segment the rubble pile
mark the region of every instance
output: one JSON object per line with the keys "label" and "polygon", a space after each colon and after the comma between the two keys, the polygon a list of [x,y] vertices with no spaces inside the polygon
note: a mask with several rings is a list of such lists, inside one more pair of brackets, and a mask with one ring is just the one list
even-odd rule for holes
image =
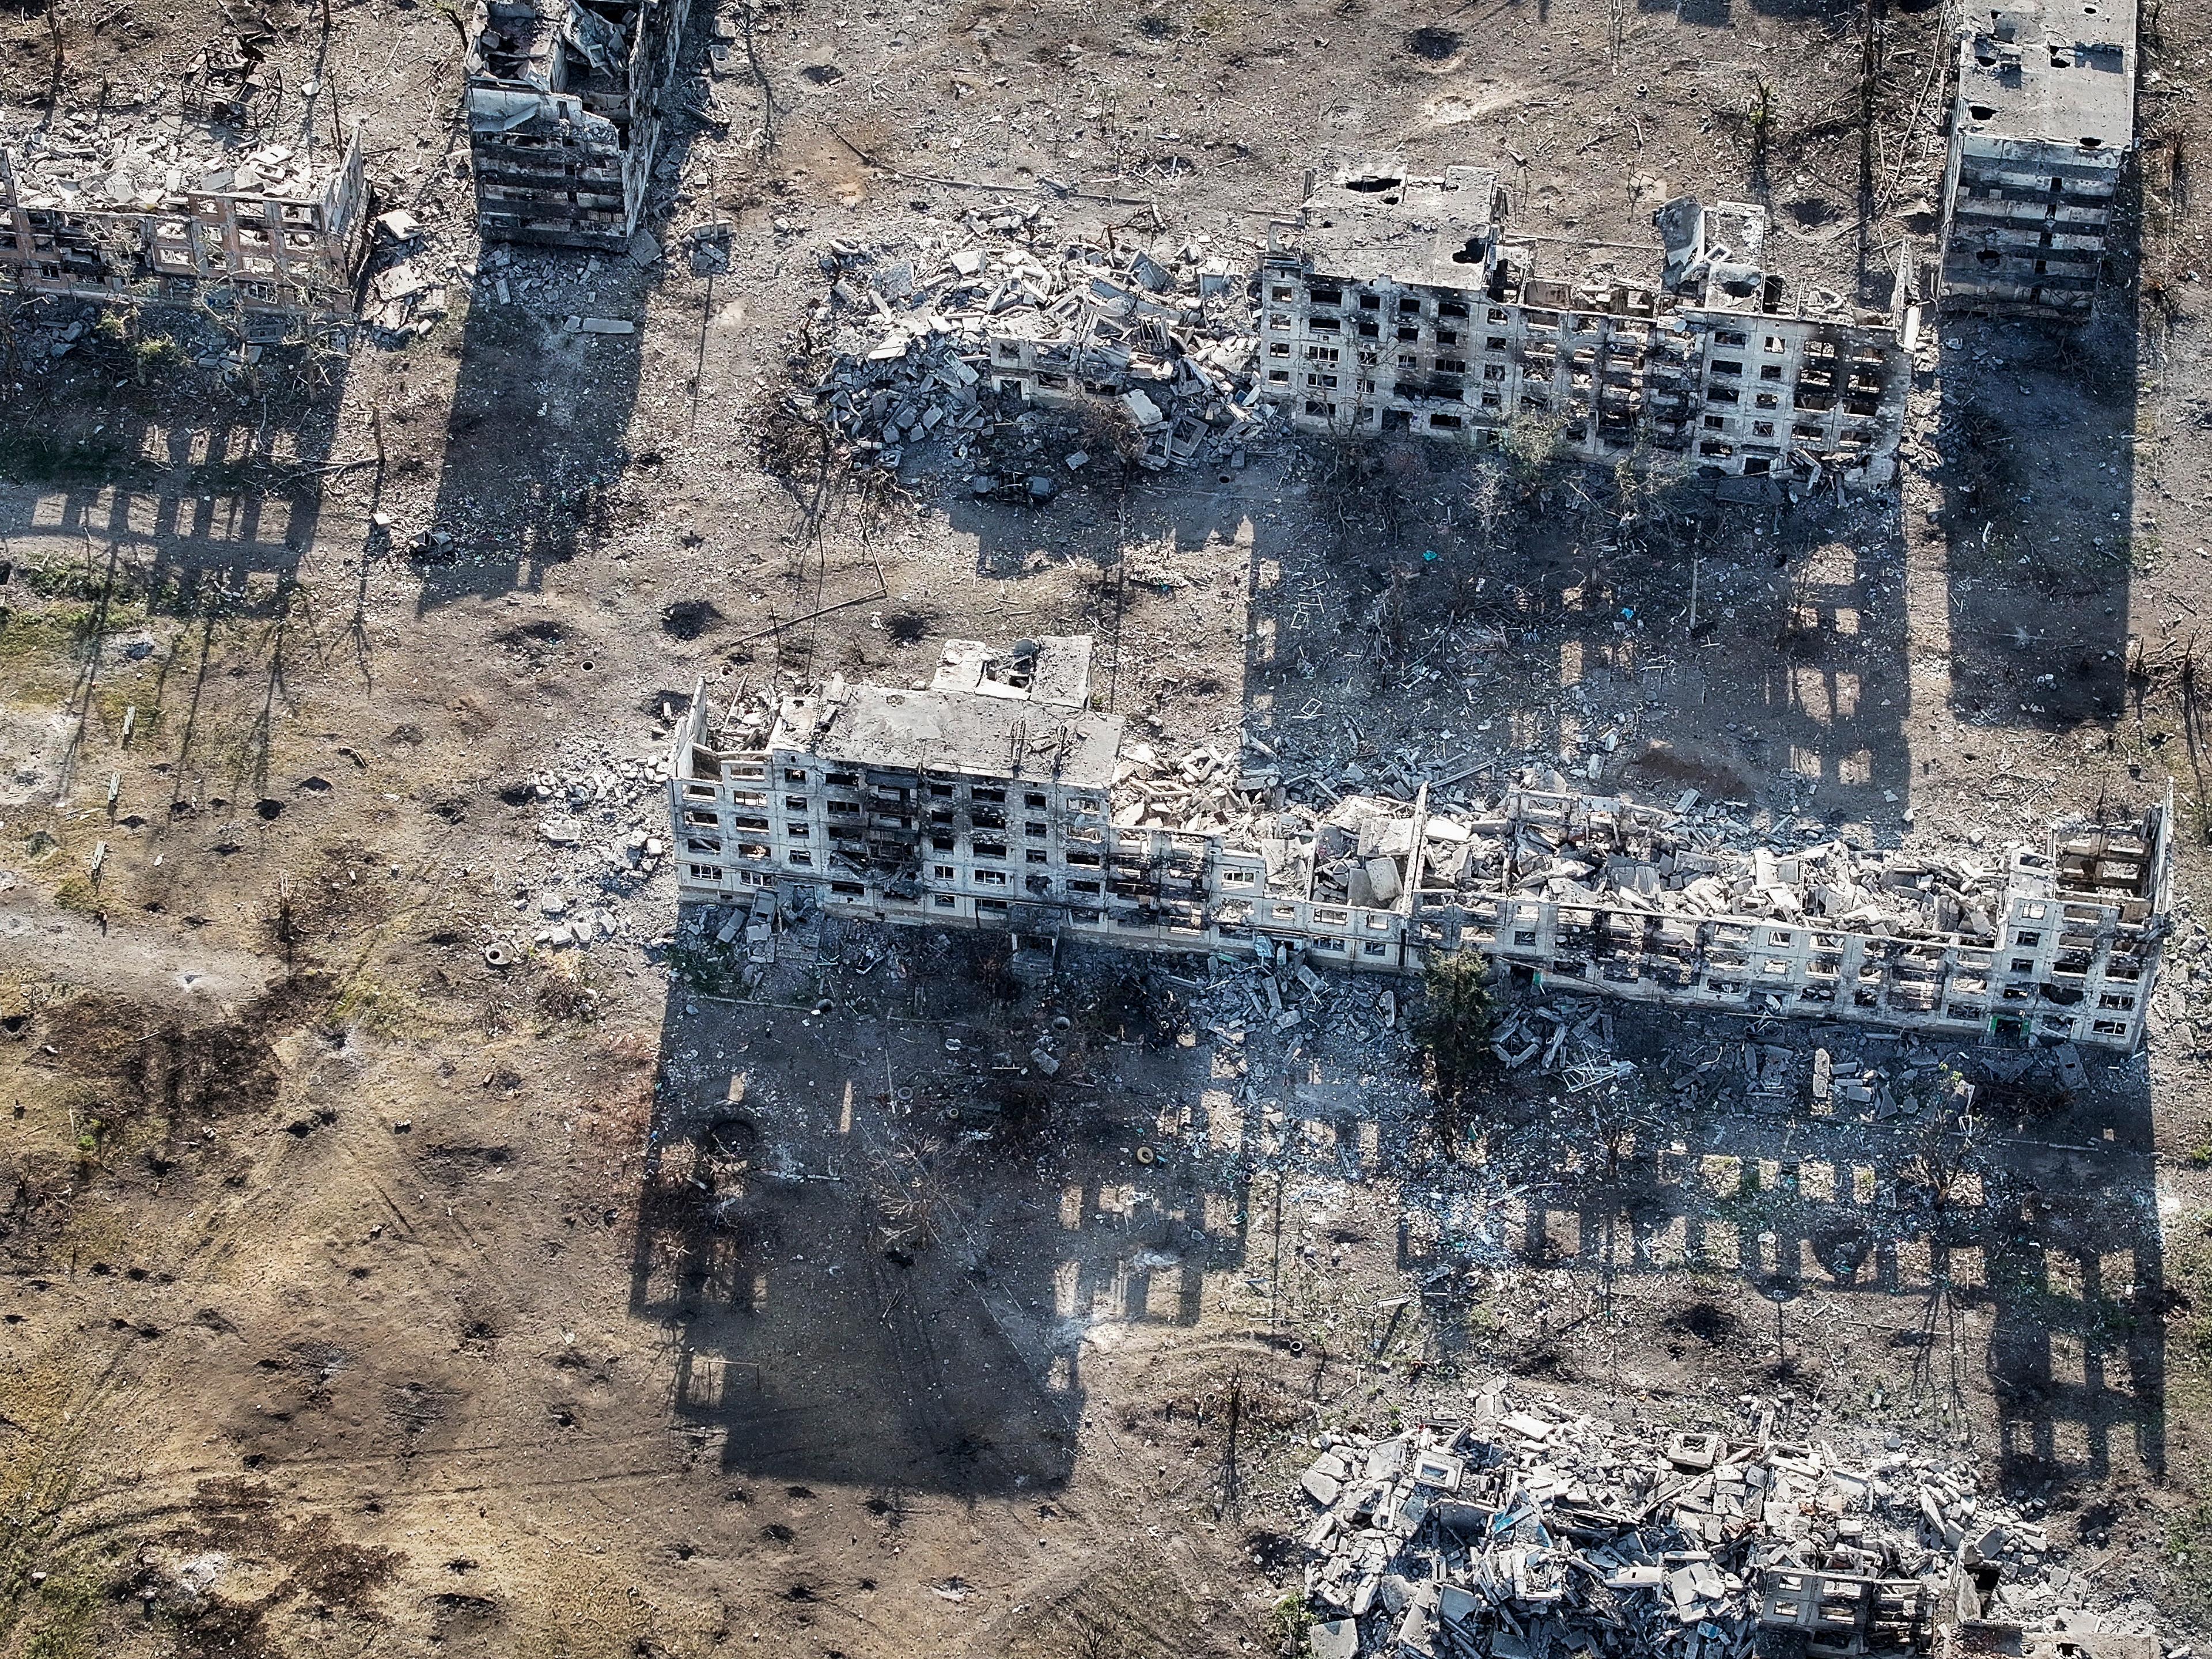
{"label": "rubble pile", "polygon": [[[652,757],[633,757],[611,762],[587,770],[549,771],[531,775],[518,788],[527,790],[530,798],[550,809],[539,823],[542,836],[557,845],[576,845],[586,839],[588,821],[595,817],[610,818],[633,811],[625,801],[661,787],[667,772],[665,761]],[[637,835],[623,838],[622,851],[626,862],[655,861],[665,854],[666,846],[658,836]]]}
{"label": "rubble pile", "polygon": [[[813,319],[830,366],[798,410],[824,423],[863,460],[897,469],[925,445],[938,445],[956,462],[981,459],[977,441],[994,426],[993,399],[1092,404],[1127,423],[1128,458],[1155,470],[1205,457],[1229,460],[1267,418],[1251,370],[1255,348],[1247,274],[1197,240],[1164,255],[1066,237],[1041,208],[966,217],[963,234],[924,235],[884,248],[833,240],[820,257],[831,289]],[[1032,495],[1050,495],[1058,485],[1048,473],[1027,486]],[[1097,459],[1077,450],[1060,459],[1074,471]],[[976,493],[992,493],[1001,481],[979,473]]]}
{"label": "rubble pile", "polygon": [[[1620,802],[1591,801],[1593,808],[1611,808],[1588,832],[1560,815],[1529,813],[1514,797],[1540,793],[1519,784],[1494,796],[1454,794],[1432,805],[1373,795],[1349,794],[1322,808],[1279,803],[1273,771],[1238,773],[1218,750],[1202,747],[1178,762],[1163,763],[1143,743],[1125,745],[1115,788],[1115,826],[1254,837],[1267,856],[1271,890],[1309,890],[1315,900],[1382,908],[1397,903],[1410,881],[1440,901],[1455,892],[1480,892],[1671,915],[1826,920],[1842,928],[1903,939],[1954,935],[1969,942],[1995,942],[2008,879],[2004,860],[1866,853],[1838,838],[1794,849],[1734,844],[1741,823],[1691,813],[1696,797],[1686,795],[1674,814]],[[1411,869],[1416,836],[1423,844],[1419,874]]]}
{"label": "rubble pile", "polygon": [[[267,353],[263,343],[252,339],[237,339],[211,316],[178,310],[162,316],[158,325],[162,334],[173,342],[196,368],[231,376],[263,361]],[[112,349],[117,337],[98,331],[97,319],[52,305],[21,309],[13,319],[17,349],[29,361],[63,359],[81,349],[94,350],[106,344]]]}
{"label": "rubble pile", "polygon": [[1846,1467],[1827,1449],[1782,1437],[1783,1405],[1747,1398],[1740,1431],[1674,1433],[1659,1445],[1540,1399],[1510,1403],[1502,1380],[1474,1395],[1466,1418],[1425,1417],[1405,1432],[1378,1439],[1322,1433],[1300,1486],[1318,1511],[1304,1534],[1316,1659],[1352,1659],[1360,1654],[1536,1659],[1547,1653],[1731,1658],[1782,1640],[1804,1644],[1792,1650],[1838,1655],[1928,1649],[1942,1607],[1971,1604],[1983,1634],[2061,1625],[2076,1577],[2056,1564],[2045,1528],[1978,1495],[1971,1466],[1919,1458],[1892,1447],[1863,1468]]}
{"label": "rubble pile", "polygon": [[179,113],[155,116],[132,125],[88,112],[64,114],[51,128],[0,132],[16,174],[20,204],[30,210],[187,212],[190,191],[308,201],[319,195],[331,163],[310,151],[282,143],[254,143],[232,131],[201,124]]}
{"label": "rubble pile", "polygon": [[1815,915],[1853,930],[1902,938],[1955,933],[1969,939],[1993,940],[2007,881],[2002,866],[1905,855],[1873,856],[1835,840],[1786,856],[1763,847],[1743,853],[1711,836],[1623,812],[1614,821],[1625,833],[1588,846],[1565,823],[1508,817],[1500,804],[1467,813],[1430,816],[1421,886],[1505,890],[1569,904],[1601,903],[1632,910],[1769,917],[1780,921]]}
{"label": "rubble pile", "polygon": [[255,118],[264,105],[273,105],[281,100],[282,78],[266,61],[278,38],[265,20],[255,20],[198,54],[179,81],[179,97],[183,107],[203,118],[242,125]]}
{"label": "rubble pile", "polygon": [[628,757],[597,757],[586,763],[533,773],[501,793],[509,805],[538,810],[538,833],[555,858],[548,879],[535,891],[519,888],[512,902],[518,916],[509,933],[487,945],[486,960],[497,968],[520,957],[524,939],[540,948],[587,947],[599,941],[642,933],[630,913],[632,902],[662,866],[669,850],[658,807],[659,793],[665,786],[665,759],[649,754]]}
{"label": "rubble pile", "polygon": [[1516,1007],[1497,1027],[1491,1043],[1492,1052],[1508,1070],[1516,1070],[1534,1061],[1543,1072],[1563,1071],[1569,1093],[1579,1093],[1611,1084],[1634,1073],[1634,1062],[1612,1058],[1613,1019],[1603,1009],[1534,1004]]}

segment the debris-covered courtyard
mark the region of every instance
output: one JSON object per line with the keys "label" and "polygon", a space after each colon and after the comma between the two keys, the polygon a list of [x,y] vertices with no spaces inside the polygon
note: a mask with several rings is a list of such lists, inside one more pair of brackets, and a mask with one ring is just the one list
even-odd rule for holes
{"label": "debris-covered courtyard", "polygon": [[2200,626],[2211,477],[2196,22],[2188,7],[1505,3],[848,8],[803,0],[369,1],[166,11],[33,0],[0,14],[0,1657],[438,1654],[1796,1659],[1913,1653],[2189,1659],[2212,1620],[2212,1166]]}

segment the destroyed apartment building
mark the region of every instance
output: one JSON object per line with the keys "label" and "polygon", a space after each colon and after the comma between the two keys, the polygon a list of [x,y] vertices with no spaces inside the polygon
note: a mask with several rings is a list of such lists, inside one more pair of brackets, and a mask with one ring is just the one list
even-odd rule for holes
{"label": "destroyed apartment building", "polygon": [[1316,1659],[1390,1654],[1417,1659],[1540,1659],[1545,1655],[1731,1659],[1750,1653],[1840,1659],[1944,1650],[2107,1659],[2157,1659],[2158,1641],[2083,1617],[2075,1603],[2086,1577],[2057,1564],[2051,1528],[1980,1493],[1971,1459],[1940,1462],[1889,1449],[1856,1468],[1782,1431],[1787,1405],[1745,1396],[1745,1421],[1735,1431],[1695,1431],[1647,1438],[1534,1397],[1515,1401],[1502,1380],[1472,1394],[1465,1414],[1427,1414],[1384,1438],[1323,1431],[1300,1486],[1317,1511],[1304,1534],[1310,1649]]}
{"label": "destroyed apartment building", "polygon": [[[827,343],[827,372],[799,412],[825,422],[867,463],[897,469],[928,443],[942,446],[953,461],[978,461],[975,443],[994,424],[984,394],[1052,407],[1115,404],[1127,417],[1129,459],[1151,470],[1230,455],[1266,418],[1253,387],[1249,274],[1197,241],[1161,254],[1057,238],[1058,225],[1036,210],[970,219],[967,240],[923,235],[893,251],[832,241],[823,258],[835,279],[813,321]],[[976,482],[982,494],[1002,482],[986,474]]]}
{"label": "destroyed apartment building", "polygon": [[1990,858],[1874,855],[1835,841],[1795,851],[1734,844],[1742,827],[1685,797],[1674,810],[1522,787],[1490,796],[1421,784],[1413,802],[1352,794],[1321,808],[1288,803],[1273,773],[1248,775],[1209,750],[1168,769],[1114,716],[1090,708],[1090,640],[1076,636],[1022,642],[1008,653],[952,641],[928,689],[897,689],[842,680],[717,720],[702,685],[677,733],[668,787],[682,900],[751,908],[757,919],[826,912],[887,921],[1006,928],[1028,939],[1082,939],[1164,951],[1235,951],[1397,974],[1417,973],[1427,951],[1474,950],[1541,984],[1698,1009],[1839,1019],[1900,1029],[2132,1049],[2141,1039],[2166,922],[2170,803],[2122,822],[2062,822],[2042,847],[2015,845]]}
{"label": "destroyed apartment building", "polygon": [[16,112],[0,112],[0,290],[108,303],[179,304],[201,301],[264,325],[348,314],[368,238],[368,195],[357,127],[342,149],[299,132],[283,141],[257,136],[236,119],[255,100],[252,61],[202,61],[185,79],[171,108],[80,111],[35,124]]}
{"label": "destroyed apartment building", "polygon": [[1466,166],[1423,178],[1385,162],[1312,185],[1297,217],[1273,222],[1260,279],[1262,389],[1299,427],[1321,433],[1424,433],[1474,446],[1498,443],[1517,428],[1589,462],[1635,460],[1686,467],[1698,476],[1839,477],[1875,483],[1893,477],[1910,374],[1901,319],[1850,309],[1838,295],[1790,289],[1765,264],[1767,214],[1757,206],[1679,198],[1659,211],[1666,263],[1656,287],[1602,276],[1578,280],[1537,275],[1532,246],[1508,238],[1504,193],[1493,172]]}
{"label": "destroyed apartment building", "polygon": [[1947,304],[2074,321],[2087,317],[2098,286],[2126,156],[2134,143],[2136,0],[2024,0],[2018,6],[1968,10],[1960,30],[1956,92],[1943,185],[1942,294]]}
{"label": "destroyed apartment building", "polygon": [[484,239],[622,252],[637,231],[652,181],[688,11],[688,0],[479,0],[469,50],[464,103],[470,134],[479,230]]}

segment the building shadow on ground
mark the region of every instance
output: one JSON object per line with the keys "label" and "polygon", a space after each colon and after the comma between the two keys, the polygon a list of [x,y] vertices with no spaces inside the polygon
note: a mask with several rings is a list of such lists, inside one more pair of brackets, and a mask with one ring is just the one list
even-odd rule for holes
{"label": "building shadow on ground", "polygon": [[[1987,1065],[1992,1051],[1907,1042],[1850,1027],[1795,1030],[1787,1095],[1762,1108],[1748,1085],[1724,1082],[1717,1097],[1662,1094],[1683,1078],[1746,1078],[1745,1054],[1778,1036],[1739,1020],[1686,1020],[1638,1008],[1615,1012],[1620,1054],[1633,1057],[1644,1080],[1634,1102],[1595,1091],[1533,1128],[1492,1133],[1484,1153],[1560,1170],[1500,1222],[1498,1239],[1528,1265],[1579,1267],[1604,1285],[1662,1270],[1707,1287],[1705,1298],[1658,1334],[1679,1358],[1723,1341],[1757,1343],[1761,1320],[1773,1336],[1746,1382],[1807,1387],[1844,1342],[1890,1374],[1881,1386],[1892,1407],[1978,1421],[1984,1393],[1995,1442],[1982,1448],[2010,1493],[2046,1497],[2073,1482],[2165,1475],[2165,1279],[2147,1070],[2140,1059],[2089,1054],[2087,1086],[2070,1103],[2008,1090]],[[1880,1073],[1885,1093],[1869,1104],[1806,1105],[1814,1046],[1825,1046],[1838,1079]],[[1972,1149],[1940,1106],[1954,1076],[1980,1079]]]}
{"label": "building shadow on ground", "polygon": [[2131,289],[2104,295],[2093,320],[2082,327],[1951,313],[1940,319],[1943,346],[1937,526],[1946,548],[1953,708],[1973,724],[2055,731],[2120,718],[2125,709],[2130,591],[2135,574],[2159,556],[2161,536],[2186,534],[2182,526],[2136,517],[2139,343]]}
{"label": "building shadow on ground", "polygon": [[1048,1006],[1007,1001],[1004,936],[908,933],[824,923],[813,963],[782,963],[744,1000],[677,988],[666,1010],[632,1278],[632,1311],[663,1323],[678,1348],[674,1417],[720,1436],[725,1468],[757,1478],[969,1495],[1054,1490],[1068,1479],[1085,1407],[1083,1367],[1100,1328],[1146,1322],[1195,1324],[1206,1273],[1242,1258],[1242,1200],[1132,1155],[1158,1109],[1115,1079],[1045,1077],[1027,1050],[1054,1018]]}
{"label": "building shadow on ground", "polygon": [[[0,409],[0,424],[18,423],[0,446],[0,463],[23,483],[0,495],[0,557],[40,568],[40,583],[85,605],[67,711],[78,743],[121,715],[106,708],[106,683],[131,643],[107,637],[134,615],[176,624],[176,646],[163,655],[154,704],[140,710],[141,730],[159,718],[180,736],[173,770],[179,788],[200,760],[193,747],[219,630],[252,629],[258,684],[242,752],[233,743],[231,758],[256,787],[264,783],[276,720],[291,702],[289,678],[303,657],[337,648],[363,619],[315,613],[299,573],[315,546],[328,478],[344,465],[331,455],[347,358],[297,345],[270,347],[250,372],[226,380],[202,368],[175,371],[200,377],[204,396],[177,386],[116,388],[117,362],[96,335]],[[101,417],[88,433],[73,412],[40,427],[30,411],[40,398],[64,411],[87,399]]]}
{"label": "building shadow on ground", "polygon": [[[1510,1077],[1475,1119],[1465,1155],[1440,1162],[1417,1094],[1373,1042],[1224,1036],[1201,988],[1212,970],[1182,959],[1064,948],[1060,987],[1004,999],[1001,939],[827,924],[812,963],[785,964],[741,1000],[678,988],[669,998],[633,1268],[631,1310],[664,1327],[678,1353],[672,1416],[718,1440],[725,1469],[763,1480],[972,1495],[1052,1490],[1069,1479],[1094,1367],[1133,1326],[1230,1327],[1288,1342],[1320,1281],[1340,1199],[1397,1182],[1395,1261],[1410,1294],[1333,1333],[1301,1360],[1316,1401],[1364,1385],[1379,1356],[1421,1370],[1518,1373],[1623,1389],[1652,1386],[1668,1359],[1727,1367],[1753,1390],[1834,1393],[1832,1364],[1880,1388],[1890,1415],[1966,1425],[2013,1496],[2060,1498],[2073,1484],[2164,1474],[2165,1286],[2146,1085],[2141,1062],[2090,1054],[2087,1087],[2069,1103],[1990,1086],[1983,1052],[1841,1027],[1791,1027],[1550,995],[1572,1021],[1599,1010],[1636,1076],[1629,1100],[1571,1090],[1562,1075]],[[1840,1079],[1879,1078],[1869,1101],[1808,1105],[1816,1046]],[[1306,1030],[1340,1026],[1374,982],[1331,975]],[[1971,1150],[1948,1105],[1953,1075],[1984,1079]],[[1789,1075],[1755,1093],[1738,1079],[1784,1036]],[[1028,1052],[1045,1034],[1069,1063],[1048,1079]],[[1592,1310],[1635,1309],[1620,1338]]]}
{"label": "building shadow on ground", "polygon": [[[504,304],[479,284],[466,310],[431,523],[436,540],[416,556],[422,580],[418,614],[465,599],[540,591],[547,572],[620,532],[641,509],[618,487],[634,465],[659,459],[633,453],[629,433],[642,380],[648,301],[661,282],[690,282],[674,251],[642,266],[624,256],[518,244],[487,244],[512,261],[496,268],[509,296]],[[704,8],[693,12],[674,78],[656,97],[665,119],[641,232],[649,240],[665,234],[669,203],[714,101],[706,84],[712,23]]]}

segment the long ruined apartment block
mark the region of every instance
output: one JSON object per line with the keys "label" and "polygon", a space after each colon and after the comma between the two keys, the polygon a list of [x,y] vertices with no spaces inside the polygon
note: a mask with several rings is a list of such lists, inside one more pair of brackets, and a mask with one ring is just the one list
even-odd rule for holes
{"label": "long ruined apartment block", "polygon": [[[182,303],[202,299],[258,317],[340,316],[353,310],[352,284],[366,247],[368,204],[358,130],[343,147],[256,141],[230,122],[183,110],[125,119],[113,113],[70,115],[49,126],[15,126],[0,116],[0,289],[104,302]],[[233,101],[211,110],[218,117],[236,112]]]}
{"label": "long ruined apartment block", "polygon": [[1344,433],[1425,432],[1473,445],[1498,443],[1518,427],[1589,461],[1672,460],[1705,477],[1838,474],[1877,483],[1893,476],[1910,374],[1893,319],[1800,299],[1785,306],[1783,279],[1765,268],[1765,210],[1729,203],[1707,210],[1688,198],[1670,204],[1657,216],[1668,246],[1659,284],[1538,276],[1531,248],[1508,239],[1503,193],[1492,172],[1455,166],[1437,179],[1378,163],[1312,190],[1296,219],[1273,222],[1261,273],[1260,365],[1265,392],[1308,430]]}
{"label": "long ruined apartment block", "polygon": [[1957,92],[1944,181],[1942,284],[1945,300],[1974,307],[2075,320],[2087,314],[2097,288],[2124,158],[2134,140],[2136,0],[2025,0],[2016,7],[1970,11],[1960,32]]}
{"label": "long ruined apartment block", "polygon": [[[1089,709],[1089,639],[1027,641],[1006,654],[955,641],[928,690],[901,690],[838,680],[718,726],[701,687],[678,734],[668,787],[682,899],[791,915],[815,911],[927,925],[994,927],[1170,951],[1288,951],[1322,963],[1398,974],[1418,973],[1427,951],[1474,950],[1553,986],[1703,1009],[2133,1048],[2140,1040],[2166,927],[2169,804],[2123,822],[2061,823],[2041,848],[2014,846],[1993,861],[1858,854],[1838,842],[1796,853],[1733,848],[1721,823],[1632,803],[1517,787],[1498,797],[1346,798],[1326,810],[1283,805],[1209,756],[1162,778],[1118,717]],[[1194,780],[1212,780],[1214,804],[1194,815]]]}
{"label": "long ruined apartment block", "polygon": [[471,46],[465,94],[481,234],[495,239],[621,252],[635,232],[649,191],[690,0],[482,0]]}

